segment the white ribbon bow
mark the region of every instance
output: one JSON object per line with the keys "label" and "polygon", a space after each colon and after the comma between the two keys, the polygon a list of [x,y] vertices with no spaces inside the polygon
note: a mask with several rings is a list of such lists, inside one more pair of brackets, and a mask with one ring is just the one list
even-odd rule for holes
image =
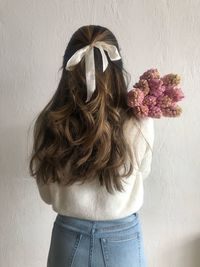
{"label": "white ribbon bow", "polygon": [[120,56],[116,46],[105,43],[107,42],[102,41],[98,41],[94,43],[86,46],[76,51],[68,61],[66,65],[66,70],[71,70],[70,66],[71,67],[77,64],[81,61],[82,57],[85,56],[85,68],[86,76],[87,94],[87,98],[86,102],[89,101],[92,95],[95,90],[96,85],[95,76],[95,70],[94,51],[94,47],[98,47],[100,51],[102,56],[103,68],[103,72],[105,71],[108,65],[108,61],[105,53],[104,50],[106,50],[109,56],[110,60],[114,61],[117,60],[121,59],[121,56]]}

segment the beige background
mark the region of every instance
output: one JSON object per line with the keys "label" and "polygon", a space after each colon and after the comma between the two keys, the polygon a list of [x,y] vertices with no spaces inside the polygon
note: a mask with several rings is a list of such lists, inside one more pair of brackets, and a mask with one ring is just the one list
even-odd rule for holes
{"label": "beige background", "polygon": [[30,147],[28,140],[28,130],[32,120],[48,101],[57,87],[60,75],[58,70],[62,63],[62,59],[66,45],[71,35],[78,27],[88,24],[98,24],[110,28],[118,39],[122,51],[125,67],[132,76],[132,83],[136,82],[140,75],[146,70],[152,67],[157,67],[162,74],[173,72],[182,76],[181,85],[186,97],[180,104],[183,109],[182,117],[176,119],[166,118],[159,120],[155,119],[155,140],[152,172],[145,182],[145,194],[144,205],[140,211],[140,215],[143,228],[145,248],[150,267],[200,267],[200,261],[200,151],[199,139],[200,135],[200,107],[199,103],[200,95],[200,18],[199,14],[200,6],[200,1],[162,0],[158,1],[148,0],[103,0],[99,1],[85,0],[64,1],[60,0],[35,0],[31,1],[23,0],[0,0],[0,87],[1,91],[0,116],[1,137],[0,142],[1,157],[0,162],[0,209],[1,213],[0,226],[0,266],[13,267],[45,267],[50,241],[52,224],[56,215],[49,206],[42,202],[33,181],[29,176],[27,168],[27,158]]}

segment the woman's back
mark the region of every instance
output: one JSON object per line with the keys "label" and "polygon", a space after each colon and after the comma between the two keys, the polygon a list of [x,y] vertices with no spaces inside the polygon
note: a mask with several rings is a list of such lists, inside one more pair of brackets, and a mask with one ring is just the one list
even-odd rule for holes
{"label": "woman's back", "polygon": [[[62,186],[56,182],[48,185],[38,185],[41,197],[47,203],[52,205],[53,210],[60,214],[84,219],[97,220],[106,220],[122,218],[134,212],[137,212],[141,207],[143,203],[143,182],[150,172],[151,167],[153,142],[154,140],[154,122],[152,118],[145,118],[138,121],[131,119],[124,124],[124,133],[127,140],[136,156],[137,159],[134,163],[134,171],[128,178],[124,179],[124,192],[120,192],[118,191],[113,194],[108,193],[104,186],[100,186],[99,181],[96,177],[90,181],[83,183],[77,182],[70,186]],[[66,175],[68,175],[70,171],[70,161],[66,169]],[[150,147],[147,145],[146,141],[149,143]],[[142,133],[139,132],[139,127]]]}

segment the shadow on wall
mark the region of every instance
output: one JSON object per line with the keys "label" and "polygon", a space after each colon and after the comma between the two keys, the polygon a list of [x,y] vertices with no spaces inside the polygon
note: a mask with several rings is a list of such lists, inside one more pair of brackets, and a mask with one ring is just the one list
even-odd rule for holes
{"label": "shadow on wall", "polygon": [[[166,259],[169,259],[169,266],[173,266],[173,267],[177,266],[190,267],[199,267],[200,265],[200,235],[199,238],[193,239],[194,240],[189,239],[187,243],[183,242],[180,243],[183,243],[179,246],[177,246],[174,244],[171,246],[172,250],[168,251],[166,257],[167,255]],[[173,261],[174,259],[176,262],[175,264]]]}

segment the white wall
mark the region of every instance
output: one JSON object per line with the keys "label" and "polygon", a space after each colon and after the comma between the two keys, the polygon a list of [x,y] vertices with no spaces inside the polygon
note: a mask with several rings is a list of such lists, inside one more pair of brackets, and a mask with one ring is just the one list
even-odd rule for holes
{"label": "white wall", "polygon": [[30,124],[34,117],[48,101],[56,88],[60,75],[58,70],[62,63],[62,58],[67,43],[72,34],[78,27],[88,24],[97,24],[108,27],[115,33],[121,46],[126,69],[132,74],[133,84],[147,68],[157,67],[163,75],[170,72],[178,73],[182,78],[181,85],[186,97],[180,104],[183,109],[181,117],[176,119],[166,118],[155,120],[155,126],[156,134],[151,174],[145,182],[145,198],[144,205],[140,212],[144,235],[145,247],[150,267],[200,267],[200,166],[200,147],[199,143],[200,131],[200,107],[199,103],[200,95],[200,18],[199,13],[200,1],[190,0],[181,1],[163,0],[158,1],[148,0],[100,0],[76,0],[72,1],[66,0],[36,0],[32,1],[20,0],[0,0],[0,75],[1,101],[0,106],[1,130],[0,149],[1,153],[0,166],[0,209],[1,213],[0,226],[0,266],[13,267],[40,267],[45,266],[50,240],[52,223],[56,215],[49,206],[42,202],[27,169],[28,144],[27,135]]}

